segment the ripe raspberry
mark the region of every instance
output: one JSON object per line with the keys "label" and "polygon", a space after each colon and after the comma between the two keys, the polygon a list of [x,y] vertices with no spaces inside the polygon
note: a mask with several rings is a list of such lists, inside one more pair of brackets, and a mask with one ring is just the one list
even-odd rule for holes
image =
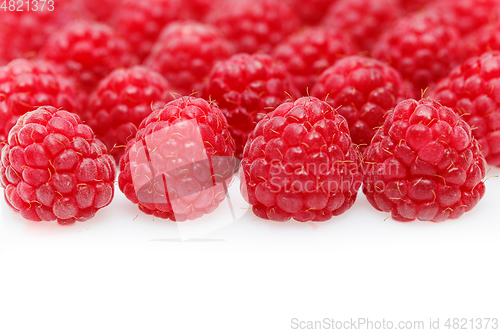
{"label": "ripe raspberry", "polygon": [[307,91],[311,89],[321,73],[328,67],[344,56],[357,53],[357,48],[354,44],[349,36],[340,31],[333,29],[322,27],[311,27],[297,32],[291,35],[274,49],[273,53],[273,57],[277,60],[283,63],[290,74],[295,85],[300,91],[303,96],[307,96]]}
{"label": "ripe raspberry", "polygon": [[486,52],[494,50],[500,50],[500,23],[494,23],[485,26],[470,34],[463,39],[463,43],[467,57],[479,56]]}
{"label": "ripe raspberry", "polygon": [[341,30],[345,32],[351,36],[361,50],[367,51],[371,50],[378,38],[400,15],[401,9],[397,0],[339,0],[330,6],[323,20],[323,24],[329,27]]}
{"label": "ripe raspberry", "polygon": [[215,7],[208,17],[208,21],[221,29],[222,33],[234,44],[237,52],[243,52],[252,53],[258,51],[262,51],[267,53],[271,52],[272,48],[280,42],[288,35],[294,31],[299,25],[299,19],[287,3],[279,0],[242,0],[238,1],[227,1],[220,5]]}
{"label": "ripe raspberry", "polygon": [[470,125],[473,134],[480,144],[482,152],[489,164],[500,167],[500,50],[486,53],[479,57],[470,58],[451,72],[449,76],[439,82],[432,96],[444,105],[451,108],[456,112]]}
{"label": "ripe raspberry", "polygon": [[482,180],[485,175],[485,162],[476,140],[471,135],[470,127],[452,110],[431,99],[423,99],[419,101],[408,99],[398,104],[394,110],[387,115],[384,125],[376,134],[371,144],[364,153],[365,172],[363,190],[369,202],[380,211],[391,212],[393,219],[400,221],[410,221],[416,219],[436,222],[460,217],[463,213],[471,210],[484,195],[485,187]]}
{"label": "ripe raspberry", "polygon": [[77,112],[81,110],[76,100],[76,93],[73,83],[69,80],[60,75],[52,64],[42,61],[30,61],[22,59],[17,59],[4,66],[0,67],[0,142],[5,141],[11,128],[15,125],[18,118],[22,115],[43,105],[52,105],[59,108],[63,108],[71,112]]}
{"label": "ripe raspberry", "polygon": [[127,67],[133,65],[138,60],[131,56],[128,44],[123,40],[115,35],[114,31],[109,27],[100,23],[79,21],[68,25],[65,28],[51,36],[41,50],[39,56],[41,59],[52,61],[69,75],[75,78],[78,84],[78,88],[83,91],[88,93],[94,89],[99,81],[109,74],[113,70],[120,67]]}
{"label": "ripe raspberry", "polygon": [[288,0],[288,1],[297,15],[299,16],[303,24],[311,25],[315,25],[320,22],[323,17],[327,11],[330,5],[337,0],[310,0],[306,1],[300,0]]}
{"label": "ripe raspberry", "polygon": [[458,31],[454,28],[447,25],[437,16],[430,13],[416,14],[399,19],[392,28],[384,33],[380,40],[374,47],[374,54],[376,58],[387,62],[402,74],[403,78],[411,84],[414,96],[421,96],[421,91],[429,87],[433,87],[437,80],[447,75],[452,68],[461,61],[463,57],[459,42]]}
{"label": "ripe raspberry", "polygon": [[[10,10],[9,0],[6,2],[7,10],[1,9],[0,40],[5,39],[5,46],[0,48],[0,58],[4,58],[6,62],[22,57],[31,58],[35,55],[44,44],[49,36],[65,25],[77,19],[86,19],[90,17],[90,13],[84,10],[82,5],[70,0],[56,0],[57,4],[51,2],[38,2],[34,1],[29,3],[30,7],[28,12],[28,5],[26,0],[20,8],[21,1],[15,2],[14,10]],[[23,11],[17,11],[16,8],[23,9]],[[45,10],[41,10],[43,5]],[[34,10],[38,6],[38,10]]]}
{"label": "ripe raspberry", "polygon": [[227,123],[221,111],[215,106],[200,98],[182,97],[168,103],[163,109],[155,111],[142,121],[135,138],[129,141],[125,152],[120,161],[119,187],[129,200],[138,205],[140,210],[148,214],[175,221],[180,221],[196,219],[215,210],[225,197],[226,187],[231,179],[234,167],[234,143],[227,128]]}
{"label": "ripe raspberry", "polygon": [[360,155],[356,147],[352,145],[346,121],[328,104],[313,97],[304,97],[295,101],[282,104],[258,123],[245,146],[244,156],[240,170],[242,182],[241,190],[244,197],[252,206],[253,212],[260,218],[278,221],[285,221],[292,218],[298,221],[325,221],[348,210],[355,201],[362,177],[359,171]]}
{"label": "ripe raspberry", "polygon": [[111,20],[111,24],[120,36],[128,41],[132,47],[133,52],[142,60],[149,54],[153,46],[165,25],[176,20],[187,18],[187,12],[184,5],[178,0],[149,0],[145,1],[129,0],[125,0],[116,10]]}
{"label": "ripe raspberry", "polygon": [[265,115],[290,97],[294,98],[298,97],[299,93],[293,84],[288,74],[283,66],[275,62],[271,56],[259,53],[251,55],[243,53],[234,55],[230,58],[215,65],[209,75],[202,92],[203,98],[215,100],[227,119],[230,131],[236,145],[236,157],[241,158],[246,141],[248,136],[255,126]]}
{"label": "ripe raspberry", "polygon": [[1,159],[0,178],[5,189],[4,193],[7,203],[25,218],[34,221],[51,221],[56,220],[61,224],[69,224],[90,219],[97,211],[110,203],[114,193],[113,181],[115,176],[114,159],[106,153],[106,148],[94,135],[89,127],[81,123],[79,117],[75,114],[48,106],[43,106],[22,116],[9,133],[8,144],[2,148]]}
{"label": "ripe raspberry", "polygon": [[161,108],[169,101],[173,99],[170,93],[171,89],[167,80],[158,73],[142,66],[135,66],[128,69],[117,69],[99,83],[98,87],[90,97],[89,105],[82,114],[82,118],[93,130],[99,139],[106,145],[109,152],[118,160],[124,154],[124,147],[119,147],[126,144],[128,139],[135,137],[140,122],[151,113],[154,108]]}
{"label": "ripe raspberry", "polygon": [[199,91],[202,86],[203,80],[208,74],[216,62],[230,57],[234,52],[233,47],[220,33],[217,29],[209,25],[192,22],[176,22],[166,26],[154,47],[149,57],[146,59],[145,64],[154,70],[164,75],[173,86],[174,91],[182,95],[189,95],[195,91]]}
{"label": "ripe raspberry", "polygon": [[347,121],[351,135],[352,141],[363,149],[369,144],[378,127],[383,124],[385,114],[390,110],[400,101],[406,97],[406,93],[401,76],[395,69],[375,59],[359,56],[350,56],[340,60],[323,72],[312,90],[312,96],[328,101]]}
{"label": "ripe raspberry", "polygon": [[500,19],[500,1],[496,0],[457,0],[453,1],[447,0],[440,0],[430,3],[425,10],[433,11],[443,19],[446,24],[457,28],[460,34],[464,36],[475,31],[486,24],[496,22]]}

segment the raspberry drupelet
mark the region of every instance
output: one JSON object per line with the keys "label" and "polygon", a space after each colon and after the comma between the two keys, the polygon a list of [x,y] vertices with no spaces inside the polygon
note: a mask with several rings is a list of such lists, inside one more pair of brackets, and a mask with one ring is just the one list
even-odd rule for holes
{"label": "raspberry drupelet", "polygon": [[399,103],[394,110],[387,115],[384,125],[376,134],[371,144],[364,152],[363,161],[365,167],[363,190],[369,202],[378,210],[391,213],[393,219],[404,222],[416,220],[439,222],[448,219],[455,219],[474,208],[486,191],[483,181],[485,174],[485,160],[480,151],[478,142],[472,137],[469,125],[452,110],[429,98],[418,101],[409,98]]}
{"label": "raspberry drupelet", "polygon": [[401,10],[399,6],[398,0],[340,0],[332,3],[321,23],[331,28],[338,29],[351,36],[361,51],[370,51],[382,33],[389,28],[396,19],[401,16]]}
{"label": "raspberry drupelet", "polygon": [[383,124],[385,114],[399,102],[404,99],[407,94],[401,75],[393,68],[375,59],[359,56],[350,56],[340,60],[323,72],[312,90],[311,95],[329,102],[347,120],[353,143],[360,145],[360,149],[364,150],[370,142],[378,127]]}
{"label": "raspberry drupelet", "polygon": [[303,97],[293,102],[287,102],[282,104],[258,123],[255,129],[251,134],[246,145],[240,170],[241,190],[244,197],[252,206],[253,212],[260,218],[278,221],[286,221],[292,218],[300,222],[311,221],[326,221],[348,210],[354,203],[363,178],[358,166],[361,160],[357,147],[351,143],[346,120],[332,108],[329,104],[314,97]]}
{"label": "raspberry drupelet", "polygon": [[90,98],[88,107],[82,113],[82,118],[93,130],[99,139],[106,145],[109,152],[118,161],[125,151],[124,147],[129,139],[135,137],[139,125],[155,108],[161,108],[169,101],[174,99],[171,94],[171,88],[169,82],[160,74],[144,66],[135,66],[128,69],[117,69],[99,83],[98,87],[93,93]]}
{"label": "raspberry drupelet", "polygon": [[97,86],[98,82],[109,74],[113,70],[120,67],[128,67],[137,63],[137,59],[130,53],[130,48],[127,42],[116,35],[113,29],[106,25],[94,22],[78,21],[66,26],[60,31],[50,36],[40,51],[39,58],[52,62],[67,74],[76,80],[78,89],[84,93],[89,93]]}
{"label": "raspberry drupelet", "polygon": [[343,57],[357,53],[357,48],[351,38],[342,31],[330,28],[322,27],[309,27],[292,34],[285,40],[276,46],[272,54],[277,61],[282,62],[290,74],[295,85],[299,90],[303,96],[306,96],[317,80],[319,75],[327,68]]}
{"label": "raspberry drupelet", "polygon": [[4,66],[0,67],[0,142],[6,142],[9,131],[16,123],[17,119],[22,115],[29,111],[33,111],[40,106],[47,105],[63,108],[68,111],[78,113],[81,108],[77,100],[77,94],[73,82],[61,75],[52,64],[44,61],[30,61],[23,59],[17,59]]}
{"label": "raspberry drupelet", "polygon": [[227,119],[230,131],[236,145],[236,157],[241,158],[244,146],[248,136],[258,122],[267,113],[291,97],[296,98],[300,95],[290,78],[284,66],[274,61],[272,57],[266,54],[258,53],[251,55],[243,53],[234,55],[230,58],[215,65],[209,75],[201,95],[206,99],[215,100]]}
{"label": "raspberry drupelet", "polygon": [[454,66],[458,65],[463,59],[463,50],[460,45],[459,34],[456,28],[448,25],[435,13],[426,12],[413,14],[407,17],[403,17],[397,20],[390,30],[386,31],[374,47],[373,53],[375,58],[386,62],[400,72],[405,80],[412,86],[412,96],[420,97],[423,90],[433,87],[438,80],[448,74]]}
{"label": "raspberry drupelet", "polygon": [[473,136],[478,140],[481,150],[489,164],[500,167],[500,50],[485,53],[479,57],[471,57],[451,72],[449,76],[439,82],[432,96],[446,106],[451,108],[461,116],[471,127]]}
{"label": "raspberry drupelet", "polygon": [[75,114],[48,106],[43,106],[20,117],[17,123],[9,133],[8,144],[3,147],[1,156],[0,179],[4,188],[5,199],[10,206],[28,220],[37,221],[56,221],[61,224],[70,224],[76,221],[84,221],[93,217],[98,210],[110,204],[114,193],[115,166],[113,158],[107,154],[106,148],[94,135],[90,127],[81,123],[79,117]]}
{"label": "raspberry drupelet", "polygon": [[138,206],[140,210],[147,214],[174,221],[192,220],[214,211],[224,199],[235,168],[234,149],[234,142],[229,133],[225,117],[215,105],[200,98],[182,97],[168,103],[161,110],[156,110],[141,122],[136,136],[128,142],[126,150],[120,161],[119,187],[128,199]]}
{"label": "raspberry drupelet", "polygon": [[213,26],[190,21],[184,22],[175,22],[165,27],[153,48],[149,57],[145,60],[145,64],[149,67],[165,76],[172,86],[175,92],[181,95],[189,95],[195,92],[199,92],[202,86],[203,81],[210,71],[215,63],[230,57],[235,52],[232,44],[221,35],[220,31]]}
{"label": "raspberry drupelet", "polygon": [[286,2],[279,0],[243,0],[235,1],[228,0],[220,2],[221,4],[213,8],[207,19],[208,22],[218,27],[222,32],[234,45],[237,52],[253,53],[259,51],[270,53],[273,47],[283,40],[287,36],[299,27],[300,21],[296,14]]}

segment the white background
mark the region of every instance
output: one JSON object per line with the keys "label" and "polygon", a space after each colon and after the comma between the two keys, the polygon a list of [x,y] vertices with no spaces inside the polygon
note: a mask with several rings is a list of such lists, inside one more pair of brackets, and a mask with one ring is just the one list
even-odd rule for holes
{"label": "white background", "polygon": [[[486,183],[486,195],[476,208],[459,219],[438,223],[422,222],[402,223],[387,219],[388,214],[378,212],[369,205],[361,191],[355,204],[348,212],[325,223],[271,222],[258,219],[247,211],[235,185],[230,188],[233,202],[243,217],[226,227],[192,240],[181,241],[177,224],[143,214],[118,191],[112,204],[99,212],[93,220],[71,226],[26,221],[11,211],[2,200],[2,219],[0,233],[0,332],[250,332],[296,332],[291,327],[292,317],[303,321],[330,318],[337,320],[364,317],[374,320],[409,321],[423,320],[427,326],[430,318],[440,318],[442,332],[446,318],[500,317],[500,178],[489,178]],[[207,223],[228,221],[223,212],[217,211],[202,220]],[[487,176],[500,175],[500,169],[491,169]]]}

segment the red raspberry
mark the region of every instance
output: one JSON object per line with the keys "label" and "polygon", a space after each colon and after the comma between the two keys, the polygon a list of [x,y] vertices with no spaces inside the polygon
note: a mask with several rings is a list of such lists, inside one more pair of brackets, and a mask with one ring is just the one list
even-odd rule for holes
{"label": "red raspberry", "polygon": [[220,5],[215,7],[208,17],[208,21],[221,29],[223,33],[235,46],[237,52],[243,52],[252,53],[258,51],[262,51],[267,53],[271,52],[272,48],[298,27],[300,23],[298,18],[287,3],[279,0],[241,0],[237,1],[227,1]]}
{"label": "red raspberry", "polygon": [[298,97],[299,93],[293,84],[288,74],[283,66],[275,62],[271,56],[259,53],[251,55],[243,53],[235,55],[230,58],[215,65],[208,77],[206,84],[201,94],[207,99],[215,100],[227,119],[230,132],[236,143],[236,157],[241,158],[244,146],[248,136],[255,126],[265,115],[290,97]]}
{"label": "red raspberry", "polygon": [[128,142],[126,150],[120,161],[119,187],[129,200],[138,205],[140,210],[148,214],[175,221],[193,220],[216,209],[225,196],[226,190],[234,170],[234,143],[227,128],[227,123],[221,111],[214,105],[200,98],[182,97],[168,103],[163,109],[155,111],[142,121],[135,138]]}
{"label": "red raspberry", "polygon": [[[82,18],[88,19],[91,14],[84,10],[80,4],[70,0],[45,1],[47,2],[25,1],[10,1],[15,4],[13,10],[9,9],[9,0],[6,2],[7,10],[1,9],[0,40],[5,39],[5,46],[0,48],[0,58],[4,58],[6,63],[17,58],[25,57],[29,58],[34,56],[44,44],[49,36],[65,25],[77,19]],[[24,11],[17,11],[18,8]]]}
{"label": "red raspberry", "polygon": [[339,0],[330,6],[327,13],[323,19],[323,24],[329,27],[338,29],[350,34],[361,50],[367,51],[371,50],[381,33],[387,29],[400,14],[400,8],[397,0]]}
{"label": "red raspberry", "polygon": [[68,25],[65,28],[51,36],[41,50],[39,56],[41,58],[53,62],[60,67],[71,76],[75,78],[80,89],[85,92],[89,93],[96,87],[98,82],[106,76],[113,70],[117,68],[131,66],[138,60],[131,56],[128,44],[123,40],[115,35],[114,31],[109,27],[100,23],[79,21]]}
{"label": "red raspberry", "polygon": [[59,108],[63,108],[71,112],[77,112],[81,110],[76,101],[76,93],[73,83],[69,80],[60,75],[52,64],[42,61],[30,61],[22,59],[17,59],[4,66],[0,67],[0,141],[6,141],[9,131],[16,123],[17,119],[22,115],[43,105],[52,105]]}
{"label": "red raspberry", "polygon": [[439,0],[429,4],[426,9],[430,11],[433,11],[443,19],[445,23],[456,28],[460,33],[462,35],[466,35],[476,30],[487,23],[497,22],[500,18],[500,1],[496,0],[456,0],[452,1],[448,0]]}
{"label": "red raspberry", "polygon": [[383,124],[385,114],[407,95],[406,91],[400,74],[393,68],[375,59],[359,56],[351,56],[340,60],[323,72],[312,90],[312,96],[328,101],[347,120],[351,135],[352,141],[363,149],[369,144],[378,127]]}
{"label": "red raspberry", "polygon": [[176,22],[166,26],[150,54],[144,63],[154,70],[164,75],[173,86],[174,91],[182,95],[189,95],[195,91],[199,91],[202,86],[203,80],[208,74],[216,62],[230,57],[234,52],[232,44],[224,38],[217,29],[209,25],[192,22]]}
{"label": "red raspberry", "polygon": [[111,20],[111,24],[120,36],[128,41],[132,47],[133,52],[142,60],[149,54],[153,46],[165,25],[176,20],[187,18],[187,12],[184,5],[178,0],[149,0],[145,1],[129,0],[124,0],[116,10]]}
{"label": "red raspberry", "polygon": [[418,101],[411,99],[405,100],[398,104],[394,110],[387,115],[384,125],[376,134],[371,144],[364,153],[365,172],[363,190],[369,202],[380,211],[391,212],[393,219],[400,221],[410,221],[416,219],[436,222],[460,217],[463,213],[471,210],[484,195],[485,187],[482,180],[485,175],[485,161],[477,142],[471,135],[470,127],[452,110],[428,98]]}
{"label": "red raspberry", "polygon": [[357,48],[349,36],[340,31],[334,29],[323,27],[311,27],[297,32],[291,35],[274,49],[273,56],[276,60],[283,62],[286,68],[291,75],[294,83],[300,91],[302,95],[306,96],[308,89],[309,91],[317,80],[319,75],[328,67],[344,56],[357,53]]}
{"label": "red raspberry", "polygon": [[500,50],[486,53],[479,57],[470,58],[451,72],[449,76],[439,82],[432,96],[444,105],[453,109],[470,125],[473,135],[478,141],[487,162],[492,165],[500,166]]}
{"label": "red raspberry", "polygon": [[56,220],[61,224],[69,224],[90,219],[100,209],[108,205],[113,198],[114,190],[115,167],[113,158],[106,153],[106,148],[94,135],[88,126],[82,124],[79,117],[75,114],[49,106],[45,106],[23,115],[9,133],[8,144],[2,148],[1,159],[0,178],[5,189],[4,193],[7,203],[25,218],[34,221],[51,221]]}
{"label": "red raspberry", "polygon": [[170,94],[171,89],[167,80],[158,73],[142,66],[135,66],[129,69],[117,69],[99,83],[98,87],[90,97],[89,105],[82,114],[82,118],[94,131],[97,136],[107,147],[109,152],[118,160],[124,154],[124,146],[129,138],[134,138],[140,122],[150,114],[154,108],[162,107],[173,98]]}
{"label": "red raspberry", "polygon": [[316,25],[323,17],[327,11],[330,5],[337,0],[310,0],[306,1],[300,0],[288,0],[288,1],[296,13],[304,24],[312,25]]}
{"label": "red raspberry", "polygon": [[240,173],[242,181],[241,191],[244,197],[252,206],[253,212],[260,218],[278,221],[285,221],[292,218],[298,221],[325,221],[348,210],[355,201],[362,177],[359,171],[360,155],[356,147],[352,145],[346,121],[328,104],[313,97],[304,97],[292,102],[283,103],[259,122],[250,136],[245,148]]}
{"label": "red raspberry", "polygon": [[375,57],[387,62],[402,74],[403,78],[413,86],[412,90],[414,96],[421,96],[422,90],[432,86],[441,78],[447,75],[452,68],[461,61],[462,53],[459,44],[459,35],[456,29],[447,25],[436,15],[428,13],[422,15],[417,14],[399,19],[391,29],[385,32],[374,48]]}
{"label": "red raspberry", "polygon": [[500,50],[500,23],[494,23],[485,26],[470,34],[463,39],[463,43],[467,57],[479,56],[484,53],[489,51],[496,50]]}

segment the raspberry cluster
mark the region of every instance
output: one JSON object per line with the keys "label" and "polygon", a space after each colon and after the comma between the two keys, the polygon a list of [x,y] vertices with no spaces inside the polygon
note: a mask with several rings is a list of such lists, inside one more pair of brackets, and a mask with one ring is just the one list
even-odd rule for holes
{"label": "raspberry cluster", "polygon": [[90,98],[88,106],[82,113],[82,118],[94,131],[97,136],[107,147],[109,152],[118,160],[123,155],[124,147],[129,139],[135,137],[139,124],[156,108],[162,108],[165,103],[173,99],[169,82],[160,74],[142,66],[135,66],[128,69],[117,69],[99,83],[99,85]]}
{"label": "raspberry cluster", "polygon": [[292,218],[298,221],[325,221],[348,210],[356,200],[358,190],[361,185],[361,173],[358,167],[361,159],[358,149],[352,143],[346,121],[328,104],[313,97],[304,97],[292,102],[283,103],[259,122],[246,143],[241,167],[242,193],[247,201],[252,205],[253,212],[260,218],[278,221],[285,221]]}
{"label": "raspberry cluster", "polygon": [[103,24],[92,22],[79,21],[70,24],[60,31],[50,36],[40,51],[39,56],[42,59],[53,62],[67,74],[75,79],[79,88],[84,92],[89,93],[95,88],[99,81],[116,68],[130,66],[136,63],[137,59],[130,53],[130,48],[127,42],[116,35],[116,33],[109,27]]}
{"label": "raspberry cluster", "polygon": [[291,76],[295,85],[304,97],[317,81],[319,75],[327,68],[343,57],[357,53],[357,48],[351,38],[346,34],[339,30],[323,27],[311,27],[299,31],[291,35],[285,40],[276,46],[272,53],[274,58],[283,64]]}
{"label": "raspberry cluster", "polygon": [[456,28],[447,24],[438,14],[430,13],[417,13],[407,17],[400,18],[392,28],[386,31],[374,47],[373,53],[376,58],[386,62],[400,72],[404,79],[412,85],[413,96],[420,97],[424,90],[435,85],[437,81],[448,74],[454,66],[458,64],[463,58],[463,52],[460,44],[459,33]]}
{"label": "raspberry cluster", "polygon": [[195,92],[199,92],[202,86],[204,80],[216,62],[228,58],[234,53],[234,49],[231,43],[225,39],[215,27],[204,24],[192,22],[175,22],[165,27],[149,56],[144,63],[154,70],[164,75],[173,86],[175,92],[181,95],[189,95]]}
{"label": "raspberry cluster", "polygon": [[401,76],[395,69],[375,59],[359,56],[350,56],[340,60],[322,73],[312,91],[311,95],[327,101],[346,119],[349,126],[352,141],[364,150],[371,141],[378,127],[383,124],[386,113],[407,95]]}
{"label": "raspberry cluster", "polygon": [[489,164],[500,166],[500,55],[500,51],[486,52],[481,57],[472,57],[456,68],[444,79],[440,82],[433,93],[433,97],[454,110],[470,125],[473,134],[480,144],[481,150]]}
{"label": "raspberry cluster", "polygon": [[78,116],[65,110],[59,110],[53,107],[41,107],[22,116],[9,133],[8,144],[3,147],[1,154],[0,179],[4,188],[5,198],[8,204],[25,218],[34,221],[56,221],[61,224],[70,224],[76,221],[84,221],[93,217],[98,210],[110,204],[114,193],[115,166],[113,158],[107,154],[106,148],[94,135],[89,126],[83,124]]}
{"label": "raspberry cluster", "polygon": [[183,97],[167,103],[164,108],[155,111],[142,121],[135,138],[129,141],[124,155],[120,161],[119,187],[128,199],[139,206],[144,213],[175,221],[183,221],[198,218],[215,210],[225,197],[226,187],[233,175],[234,163],[234,142],[227,128],[227,123],[221,111],[214,105],[202,99],[189,97]]}
{"label": "raspberry cluster", "polygon": [[81,109],[77,102],[76,91],[73,83],[68,79],[60,75],[54,66],[44,61],[30,61],[23,59],[17,59],[4,66],[0,67],[0,141],[4,142],[7,138],[10,130],[15,124],[18,118],[27,112],[35,109],[40,106],[47,105],[63,108],[71,112],[77,112]]}
{"label": "raspberry cluster", "polygon": [[365,150],[363,162],[366,170],[363,183],[363,190],[369,202],[378,210],[391,213],[393,219],[400,221],[410,221],[416,219],[437,222],[449,219],[456,219],[473,208],[483,196],[485,191],[483,179],[485,175],[485,161],[476,139],[472,137],[469,125],[452,110],[431,99],[423,99],[419,101],[410,99],[400,102],[392,112],[388,114],[383,126],[376,134],[371,145]]}
{"label": "raspberry cluster", "polygon": [[222,32],[235,46],[237,52],[244,52],[251,53],[259,51],[268,52],[286,36],[298,28],[300,20],[298,19],[297,15],[286,2],[278,0],[242,0],[236,1],[226,0],[212,10],[207,20],[212,24],[218,27]]}
{"label": "raspberry cluster", "polygon": [[299,94],[284,67],[274,61],[272,57],[266,54],[258,53],[251,55],[242,53],[233,56],[225,61],[216,64],[208,76],[207,82],[203,89],[202,96],[207,99],[214,100],[227,118],[230,132],[236,143],[236,157],[241,158],[244,146],[250,133],[256,125],[264,116],[290,97],[297,97]]}

